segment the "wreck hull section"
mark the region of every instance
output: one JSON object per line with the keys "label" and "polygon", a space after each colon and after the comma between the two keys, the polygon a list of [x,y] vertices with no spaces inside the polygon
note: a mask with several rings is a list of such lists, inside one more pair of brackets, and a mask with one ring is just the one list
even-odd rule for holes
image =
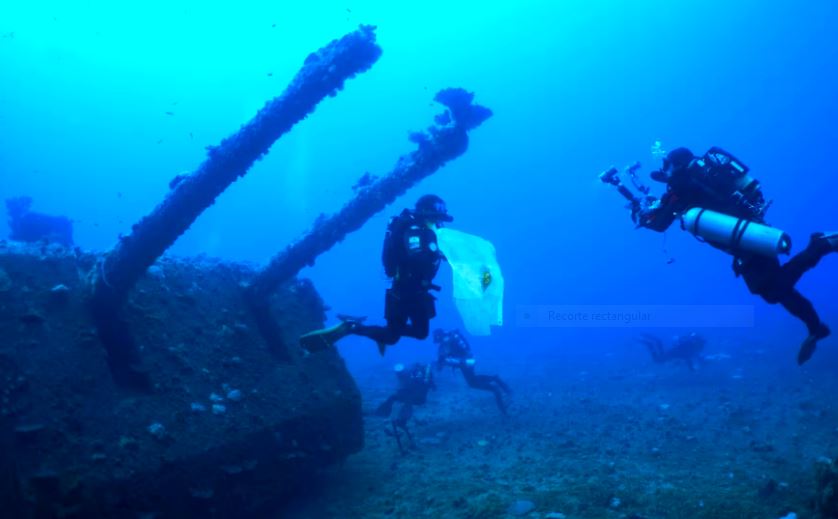
{"label": "wreck hull section", "polygon": [[[133,332],[153,386],[150,394],[133,392],[114,383],[87,306],[90,273],[100,257],[66,249],[0,244],[0,416],[0,446],[11,455],[0,464],[0,498],[26,515],[35,512],[51,515],[129,515],[142,512],[170,516],[208,512],[262,513],[274,509],[306,476],[363,448],[360,393],[336,352],[307,356],[298,348],[290,348],[291,362],[279,363],[267,349],[241,293],[254,274],[249,266],[203,260],[161,259],[139,281],[122,312]],[[322,326],[325,307],[310,282],[295,280],[282,286],[271,300],[271,310],[290,345],[302,332]]]}

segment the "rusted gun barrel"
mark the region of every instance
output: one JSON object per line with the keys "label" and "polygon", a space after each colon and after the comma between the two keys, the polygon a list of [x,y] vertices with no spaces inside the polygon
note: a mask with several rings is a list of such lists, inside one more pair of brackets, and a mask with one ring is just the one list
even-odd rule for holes
{"label": "rusted gun barrel", "polygon": [[217,146],[208,148],[208,157],[192,174],[172,180],[170,193],[152,212],[133,226],[130,234],[121,238],[100,264],[94,276],[91,306],[99,326],[99,333],[107,349],[112,368],[122,369],[138,360],[136,350],[126,329],[117,321],[117,310],[128,292],[139,278],[223,191],[247,172],[254,162],[267,152],[273,143],[314,110],[317,104],[327,96],[334,96],[348,79],[370,68],[382,53],[375,40],[374,27],[362,25],[358,30],[334,41],[308,56],[302,68],[282,94],[265,105],[252,120]]}
{"label": "rusted gun barrel", "polygon": [[466,151],[468,144],[468,131],[478,126],[493,114],[488,108],[473,104],[473,94],[461,89],[446,89],[437,94],[434,100],[446,106],[447,110],[435,118],[435,124],[423,132],[412,133],[411,140],[419,145],[416,150],[400,158],[392,172],[364,188],[336,214],[316,221],[312,229],[273,258],[248,287],[248,293],[251,304],[257,307],[264,305],[272,292],[282,283],[292,278],[304,267],[313,264],[317,256],[326,251],[339,242],[349,233],[358,229],[371,217],[382,210],[411,187]]}

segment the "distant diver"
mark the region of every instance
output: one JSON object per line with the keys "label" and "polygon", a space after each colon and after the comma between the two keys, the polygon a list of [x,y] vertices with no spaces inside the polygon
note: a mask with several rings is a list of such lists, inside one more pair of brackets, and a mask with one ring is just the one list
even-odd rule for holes
{"label": "distant diver", "polygon": [[29,197],[18,197],[5,200],[9,218],[8,222],[11,231],[10,240],[33,243],[40,242],[56,243],[70,248],[73,244],[73,225],[71,220],[63,216],[54,216],[30,211],[33,200]]}
{"label": "distant diver", "polygon": [[495,398],[496,404],[502,414],[507,415],[507,404],[505,400],[511,393],[509,386],[497,375],[476,375],[475,370],[475,360],[472,354],[469,344],[466,339],[458,330],[446,331],[437,328],[433,335],[433,340],[438,346],[438,356],[437,365],[438,369],[448,366],[461,371],[468,386],[475,389],[492,392]]}
{"label": "distant diver", "polygon": [[830,329],[821,320],[812,303],[794,287],[803,275],[816,266],[825,255],[838,251],[838,233],[813,233],[806,248],[782,265],[776,255],[789,252],[792,244],[788,235],[766,223],[765,214],[770,205],[765,199],[758,181],[749,176],[747,166],[722,149],[713,146],[703,157],[696,157],[688,148],[677,148],[667,154],[660,170],[651,173],[652,179],[666,184],[666,192],[659,198],[648,194],[649,190],[636,182],[637,163],[626,170],[642,195],[636,195],[620,181],[617,170],[613,168],[599,175],[602,181],[614,185],[629,202],[632,218],[637,225],[663,233],[678,218],[683,227],[712,246],[733,256],[733,269],[737,277],[741,276],[752,294],[759,295],[770,304],[780,303],[788,312],[806,324],[809,333],[799,349],[797,362],[803,365],[814,353],[818,341],[830,336]]}
{"label": "distant diver", "polygon": [[433,281],[441,262],[445,259],[437,244],[437,237],[434,230],[446,222],[450,222],[454,219],[449,215],[444,201],[436,195],[428,194],[418,199],[414,209],[405,209],[399,216],[391,218],[384,239],[382,257],[385,273],[393,282],[385,295],[385,326],[363,325],[365,319],[339,315],[341,323],[333,327],[314,331],[302,336],[299,341],[304,348],[314,351],[331,346],[340,339],[350,334],[368,337],[377,343],[379,352],[383,355],[387,347],[398,342],[401,337],[410,337],[422,340],[428,337],[431,319],[436,315],[435,298],[429,291],[441,289]]}
{"label": "distant diver", "polygon": [[413,414],[413,407],[426,404],[428,391],[436,389],[430,364],[415,363],[408,368],[401,364],[395,365],[395,371],[398,383],[398,388],[396,392],[379,405],[375,411],[375,415],[386,418],[392,414],[394,405],[399,402],[400,406],[395,418],[391,422],[393,435],[396,439],[400,452],[405,453],[405,447],[402,442],[399,431],[404,431],[410,446],[414,444],[413,438],[408,429],[407,424]]}
{"label": "distant diver", "polygon": [[701,353],[706,343],[705,338],[694,332],[687,335],[676,336],[673,345],[669,348],[665,348],[662,340],[654,335],[644,334],[638,340],[647,347],[655,363],[662,363],[682,361],[687,365],[690,371],[694,371],[697,365],[704,362],[704,358]]}

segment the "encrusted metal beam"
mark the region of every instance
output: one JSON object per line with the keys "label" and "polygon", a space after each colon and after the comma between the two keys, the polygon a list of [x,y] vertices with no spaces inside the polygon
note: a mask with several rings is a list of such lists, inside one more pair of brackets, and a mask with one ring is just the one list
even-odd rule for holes
{"label": "encrusted metal beam", "polygon": [[315,109],[320,101],[337,93],[348,79],[370,68],[382,53],[376,42],[373,26],[362,26],[358,30],[332,42],[325,47],[309,55],[304,64],[283,94],[267,103],[252,120],[218,145],[208,148],[208,157],[193,173],[173,180],[167,197],[149,214],[132,227],[131,233],[123,237],[109,253],[94,274],[91,306],[114,373],[131,377],[139,358],[130,335],[119,318],[118,309],[129,291],[140,277],[175,241],[216,198],[267,152],[272,144]]}

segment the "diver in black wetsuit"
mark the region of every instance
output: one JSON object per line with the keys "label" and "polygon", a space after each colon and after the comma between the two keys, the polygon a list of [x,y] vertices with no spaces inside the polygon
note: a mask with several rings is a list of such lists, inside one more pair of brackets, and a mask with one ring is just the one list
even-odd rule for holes
{"label": "diver in black wetsuit", "polygon": [[73,222],[68,217],[48,215],[30,210],[33,200],[29,197],[18,197],[5,200],[9,218],[8,223],[11,231],[10,238],[16,241],[35,243],[41,241],[60,244],[66,247],[73,247]]}
{"label": "diver in black wetsuit", "polygon": [[426,404],[427,394],[432,389],[436,389],[430,364],[415,363],[407,369],[402,364],[397,364],[395,369],[398,382],[398,387],[397,391],[376,408],[375,415],[388,418],[391,414],[394,404],[398,402],[401,406],[396,416],[392,421],[393,433],[397,441],[400,451],[405,452],[399,434],[399,428],[403,431],[412,445],[413,439],[407,427],[407,423],[412,416],[414,406]]}
{"label": "diver in black wetsuit", "polygon": [[464,336],[457,330],[447,332],[437,328],[433,335],[434,342],[438,344],[438,358],[437,365],[438,369],[449,366],[460,370],[469,386],[476,389],[492,392],[499,410],[506,416],[507,406],[503,396],[511,394],[511,389],[498,375],[477,375],[474,368],[475,360],[470,349],[470,346]]}
{"label": "diver in black wetsuit", "polygon": [[436,195],[424,195],[417,202],[413,210],[406,209],[398,216],[391,219],[385,235],[382,257],[386,275],[393,280],[385,295],[385,326],[371,326],[363,324],[365,318],[339,316],[342,322],[334,327],[309,333],[301,337],[301,345],[311,350],[334,344],[339,339],[350,334],[371,338],[378,344],[379,352],[383,355],[387,346],[395,344],[402,337],[424,339],[428,336],[430,320],[435,316],[435,298],[429,290],[440,290],[433,280],[444,257],[438,248],[436,235],[434,229],[454,220],[448,213],[444,201]]}
{"label": "diver in black wetsuit", "polygon": [[696,365],[704,361],[701,353],[707,341],[701,336],[695,333],[691,333],[684,336],[676,336],[675,342],[671,348],[665,349],[663,343],[658,337],[646,334],[637,340],[646,345],[655,363],[663,363],[680,360],[685,362],[691,371],[695,370]]}
{"label": "diver in black wetsuit", "polygon": [[[764,224],[764,214],[770,204],[765,202],[757,182],[747,176],[747,167],[719,148],[713,148],[703,157],[697,157],[687,148],[678,148],[670,152],[663,161],[663,169],[652,173],[652,178],[666,184],[666,191],[659,200],[652,196],[632,200],[632,216],[639,226],[662,232],[690,208],[701,208]],[[821,320],[812,303],[795,288],[802,275],[816,266],[825,255],[838,251],[838,233],[813,233],[805,249],[783,264],[775,256],[766,256],[741,250],[733,250],[715,243],[710,244],[734,256],[733,268],[736,275],[743,278],[751,293],[761,296],[769,304],[779,303],[790,313],[805,323],[809,334],[802,344],[798,354],[798,363],[803,364],[813,355],[818,341],[830,335],[830,329]]]}

